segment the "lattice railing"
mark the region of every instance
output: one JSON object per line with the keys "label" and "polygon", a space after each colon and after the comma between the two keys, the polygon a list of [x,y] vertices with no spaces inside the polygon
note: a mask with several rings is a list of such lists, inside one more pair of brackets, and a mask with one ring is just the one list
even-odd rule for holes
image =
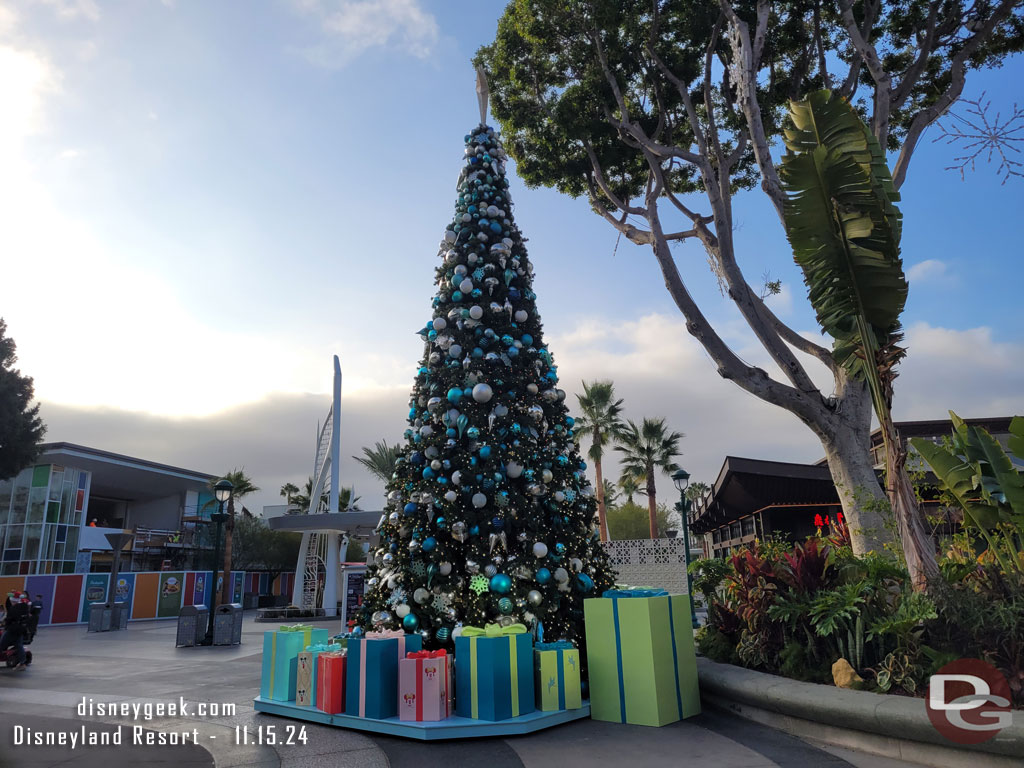
{"label": "lattice railing", "polygon": [[671,594],[684,594],[688,592],[686,573],[684,540],[677,538],[661,538],[657,539],[622,540],[607,542],[604,545],[615,569],[618,573],[617,583],[633,586],[646,586],[664,589]]}

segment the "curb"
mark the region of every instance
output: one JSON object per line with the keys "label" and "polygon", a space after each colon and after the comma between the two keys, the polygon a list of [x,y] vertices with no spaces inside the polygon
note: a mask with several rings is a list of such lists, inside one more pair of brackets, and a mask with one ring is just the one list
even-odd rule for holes
{"label": "curb", "polygon": [[922,699],[855,691],[793,680],[697,657],[702,699],[709,705],[798,736],[851,748],[864,752],[941,768],[976,768],[980,765],[997,767],[1024,766],[1024,715],[1015,711],[1015,722],[990,740],[977,745],[954,745],[939,734],[931,724]]}

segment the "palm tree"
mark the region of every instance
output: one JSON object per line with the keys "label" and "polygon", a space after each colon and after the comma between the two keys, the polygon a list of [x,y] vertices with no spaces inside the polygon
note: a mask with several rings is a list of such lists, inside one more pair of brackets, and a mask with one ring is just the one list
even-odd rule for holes
{"label": "palm tree", "polygon": [[223,567],[224,576],[221,597],[221,604],[230,603],[231,593],[232,544],[235,522],[235,502],[259,490],[245,473],[244,467],[235,469],[227,473],[222,477],[211,480],[209,484],[211,489],[222,479],[228,480],[233,486],[232,493],[228,500]]}
{"label": "palm tree", "polygon": [[[313,477],[308,477],[304,485],[304,489],[293,494],[291,498],[291,504],[295,510],[292,514],[307,514],[310,510],[310,498],[313,492]],[[337,512],[350,511],[360,511],[357,502],[362,498],[354,495],[354,488],[344,487],[339,488]],[[320,503],[313,508],[314,513],[326,508],[329,504],[329,494],[322,492]]]}
{"label": "palm tree", "polygon": [[288,482],[281,487],[280,494],[285,499],[288,506],[292,506],[294,497],[298,493],[300,489],[292,483]]}
{"label": "palm tree", "polygon": [[673,461],[674,457],[680,454],[679,441],[684,436],[678,432],[668,432],[664,419],[654,419],[644,418],[640,428],[632,421],[628,421],[626,426],[619,435],[619,444],[614,449],[623,454],[622,463],[622,476],[631,478],[638,484],[644,484],[643,492],[647,495],[651,538],[657,538],[657,508],[655,476],[658,469],[666,473],[674,472],[679,468]]}
{"label": "palm tree", "polygon": [[603,479],[603,489],[604,501],[607,507],[612,507],[616,505],[619,495],[619,487],[614,483],[607,479]]}
{"label": "palm tree", "polygon": [[362,447],[363,456],[356,456],[352,457],[372,474],[383,482],[385,486],[391,480],[400,448],[396,445],[389,445],[384,439],[377,442],[373,448]]}
{"label": "palm tree", "polygon": [[614,399],[614,383],[609,380],[583,382],[584,393],[577,396],[582,414],[575,424],[574,429],[578,439],[589,435],[592,440],[587,456],[594,462],[595,468],[600,537],[603,542],[609,540],[606,512],[605,491],[602,470],[602,461],[605,447],[616,438],[622,426],[620,415],[622,410],[622,399]]}
{"label": "palm tree", "polygon": [[618,486],[622,491],[626,498],[627,502],[631,504],[634,503],[634,495],[639,492],[639,484],[632,476],[621,476],[619,481]]}
{"label": "palm tree", "polygon": [[[835,365],[843,366],[854,381],[866,382],[886,450],[886,490],[899,530],[906,563],[914,588],[920,591],[940,575],[932,542],[924,530],[914,488],[905,467],[906,451],[894,426],[891,411],[896,364],[903,358],[901,318],[909,289],[900,258],[901,214],[895,204],[898,199],[883,149],[850,103],[825,89],[789,105],[793,128],[785,133],[787,149],[779,174],[787,197],[784,208],[785,229],[796,260],[802,270],[819,324],[835,341],[832,356]],[[857,520],[849,520],[852,535],[863,536]]]}

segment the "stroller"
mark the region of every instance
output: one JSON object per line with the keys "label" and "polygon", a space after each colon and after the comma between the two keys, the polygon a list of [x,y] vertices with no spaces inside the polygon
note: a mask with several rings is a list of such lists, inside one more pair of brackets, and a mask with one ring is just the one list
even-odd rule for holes
{"label": "stroller", "polygon": [[[19,623],[23,646],[28,646],[34,638],[38,626],[40,610],[33,606]],[[0,661],[8,668],[17,667],[17,652],[15,647],[11,646],[0,651]],[[32,651],[25,647],[24,652],[24,663],[27,667],[32,663],[33,657]],[[13,607],[12,602],[8,599],[6,616],[9,616]],[[12,629],[8,625],[7,630]]]}

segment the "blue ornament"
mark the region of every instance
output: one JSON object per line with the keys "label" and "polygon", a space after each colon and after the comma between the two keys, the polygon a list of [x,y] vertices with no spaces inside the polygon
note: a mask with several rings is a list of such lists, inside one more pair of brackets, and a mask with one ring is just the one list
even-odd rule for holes
{"label": "blue ornament", "polygon": [[536,579],[539,584],[547,584],[551,580],[552,576],[551,572],[547,568],[543,567],[537,570],[536,575]]}
{"label": "blue ornament", "polygon": [[479,526],[477,525],[472,525],[469,530],[469,534],[472,536],[478,536],[480,531]]}
{"label": "blue ornament", "polygon": [[412,464],[422,464],[424,461],[424,456],[421,452],[417,451],[412,453],[409,459]]}
{"label": "blue ornament", "polygon": [[577,584],[577,588],[584,593],[588,593],[593,590],[594,586],[593,580],[587,574],[581,573],[576,576]]}
{"label": "blue ornament", "polygon": [[448,401],[452,404],[457,404],[461,398],[463,394],[462,390],[459,388],[451,388],[447,393],[447,397]]}
{"label": "blue ornament", "polygon": [[451,438],[455,438],[457,434],[456,430],[455,429],[450,427],[446,431],[446,437]]}
{"label": "blue ornament", "polygon": [[402,622],[404,630],[408,633],[413,633],[419,628],[419,619],[415,614],[411,612],[404,617]]}
{"label": "blue ornament", "polygon": [[422,550],[425,552],[431,552],[436,548],[437,542],[434,537],[427,537],[422,543]]}
{"label": "blue ornament", "polygon": [[533,342],[533,337],[528,333],[521,336],[521,342],[526,346],[530,346]]}
{"label": "blue ornament", "polygon": [[486,460],[491,456],[491,447],[484,445],[479,450],[479,454],[480,458]]}
{"label": "blue ornament", "polygon": [[410,515],[414,514],[417,510],[417,504],[412,502],[408,502],[404,507],[404,512],[406,515]]}
{"label": "blue ornament", "polygon": [[501,594],[505,594],[511,589],[512,581],[508,575],[500,573],[491,578],[489,585],[491,591]]}
{"label": "blue ornament", "polygon": [[510,347],[507,351],[509,358],[518,356],[519,352],[519,349],[515,347]]}
{"label": "blue ornament", "polygon": [[459,290],[455,290],[452,294],[451,298],[453,302],[461,302],[463,298],[463,293]]}
{"label": "blue ornament", "polygon": [[435,474],[432,468],[428,466],[423,469],[422,474],[423,479],[432,479]]}
{"label": "blue ornament", "polygon": [[468,428],[466,433],[469,438],[474,440],[480,437],[480,432],[478,428],[474,427]]}
{"label": "blue ornament", "polygon": [[563,555],[566,550],[565,544],[561,543],[555,543],[555,550],[558,555]]}
{"label": "blue ornament", "polygon": [[446,518],[443,516],[437,516],[434,521],[437,528],[443,530],[446,526]]}

